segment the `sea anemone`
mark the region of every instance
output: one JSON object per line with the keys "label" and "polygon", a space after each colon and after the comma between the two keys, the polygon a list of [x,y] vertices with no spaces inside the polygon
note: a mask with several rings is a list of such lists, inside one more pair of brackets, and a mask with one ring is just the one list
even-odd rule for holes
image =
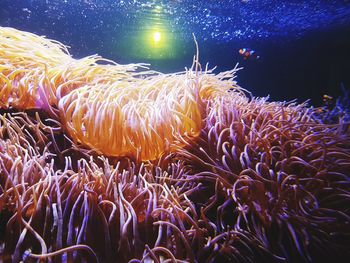
{"label": "sea anemone", "polygon": [[[172,165],[172,176],[153,165],[137,165],[130,161],[125,169],[119,161],[115,166],[111,166],[106,158],[100,157],[102,165],[98,166],[97,161],[81,159],[77,162],[76,172],[73,170],[71,157],[66,157],[62,170],[55,167],[54,154],[48,151],[48,144],[44,147],[37,143],[39,135],[44,143],[53,131],[41,123],[39,131],[35,131],[37,122],[26,114],[2,115],[0,144],[1,150],[1,194],[0,199],[1,221],[5,223],[1,229],[2,261],[19,261],[26,257],[42,259],[52,257],[60,259],[74,260],[81,258],[87,261],[98,260],[105,262],[118,258],[126,262],[133,257],[141,258],[145,244],[157,246],[167,242],[170,247],[175,247],[177,241],[166,240],[165,232],[169,233],[179,224],[176,220],[190,218],[191,211],[184,211],[190,205],[185,197],[186,191],[177,191],[164,183],[164,179],[182,175],[180,168]],[[176,215],[172,215],[170,211],[175,211]]]}
{"label": "sea anemone", "polygon": [[72,58],[63,44],[28,33],[8,28],[0,28],[0,209],[0,260],[6,262],[33,261],[128,262],[314,262],[335,260],[342,261],[350,255],[350,137],[347,120],[333,112],[331,122],[316,109],[293,102],[270,102],[265,98],[254,98],[235,84],[234,77],[237,69],[218,74],[200,67],[197,54],[191,69],[175,74],[163,74],[145,69],[143,64],[119,65],[96,56],[76,60]]}
{"label": "sea anemone", "polygon": [[[129,156],[139,160],[152,160],[158,158],[174,144],[178,141],[178,137],[186,134],[188,138],[197,136],[201,128],[201,121],[202,101],[218,96],[224,96],[226,91],[233,88],[239,89],[233,81],[235,69],[219,76],[213,76],[208,72],[198,75],[198,62],[193,65],[191,69],[183,73],[167,75],[141,69],[137,72],[133,72],[138,66],[133,64],[123,66],[112,62],[108,65],[100,63],[110,61],[94,56],[76,60],[72,58],[63,44],[28,33],[9,28],[0,28],[0,49],[4,52],[0,54],[1,74],[0,84],[2,88],[0,95],[3,102],[1,106],[7,108],[27,109],[36,108],[43,109],[61,121],[62,125],[74,141],[84,144],[99,153],[111,156]],[[196,67],[196,71],[191,70]]]}
{"label": "sea anemone", "polygon": [[[260,249],[272,255],[275,260],[286,260],[290,262],[327,258],[340,258],[349,251],[349,212],[350,198],[348,194],[350,189],[349,173],[350,169],[350,141],[349,132],[344,132],[343,124],[329,125],[321,123],[312,110],[303,105],[268,102],[264,99],[254,99],[250,101],[240,99],[230,100],[214,100],[208,106],[206,125],[202,130],[198,140],[177,152],[177,158],[182,159],[188,172],[184,180],[197,182],[202,185],[190,198],[202,212],[202,217],[212,220],[215,224],[218,232],[228,238],[230,229],[245,235],[246,239],[258,245]],[[231,251],[236,247],[231,245]],[[252,258],[254,262],[260,259]]]}
{"label": "sea anemone", "polygon": [[120,65],[95,55],[79,59],[75,59],[71,57],[66,46],[54,40],[50,40],[34,34],[6,27],[0,27],[0,84],[2,88],[0,94],[0,107],[4,108],[13,107],[24,110],[25,109],[39,108],[57,106],[57,95],[62,96],[67,93],[83,84],[103,79],[103,81],[108,82],[112,80],[127,78],[133,76],[133,71],[142,66],[141,64]]}

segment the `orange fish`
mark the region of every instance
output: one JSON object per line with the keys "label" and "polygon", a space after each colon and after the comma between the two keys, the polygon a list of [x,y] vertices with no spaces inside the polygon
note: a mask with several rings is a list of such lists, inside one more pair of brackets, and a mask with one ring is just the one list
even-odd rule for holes
{"label": "orange fish", "polygon": [[247,48],[243,48],[239,50],[239,54],[242,56],[244,60],[255,60],[260,58],[260,56],[258,56],[254,50]]}

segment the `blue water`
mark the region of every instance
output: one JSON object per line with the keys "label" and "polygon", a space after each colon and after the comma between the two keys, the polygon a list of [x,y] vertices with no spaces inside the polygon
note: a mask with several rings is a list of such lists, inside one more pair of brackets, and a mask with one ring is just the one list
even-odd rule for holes
{"label": "blue water", "polygon": [[[204,64],[209,62],[209,66],[217,66],[217,71],[229,70],[238,62],[245,68],[238,73],[238,83],[256,96],[269,96],[273,100],[291,100],[295,98],[300,102],[311,99],[310,104],[317,105],[322,104],[322,95],[327,94],[335,97],[341,95],[340,85],[350,89],[350,0],[310,0],[306,1],[242,0],[200,1],[188,0],[155,1],[127,0],[120,1],[104,0],[45,0],[0,0],[0,26],[10,26],[58,40],[71,47],[70,51],[76,57],[98,54],[121,63],[141,62],[152,63],[152,68],[164,72],[183,71],[185,66],[190,66],[195,49],[192,33],[196,36],[200,49],[200,61]],[[248,47],[256,51],[260,58],[246,61],[239,55],[238,49]],[[157,30],[162,36],[158,44],[150,44],[153,35]]]}

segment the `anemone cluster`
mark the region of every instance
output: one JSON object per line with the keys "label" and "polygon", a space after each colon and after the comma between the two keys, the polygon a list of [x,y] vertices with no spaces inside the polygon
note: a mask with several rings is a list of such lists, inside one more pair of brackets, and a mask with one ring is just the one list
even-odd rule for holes
{"label": "anemone cluster", "polygon": [[[0,226],[0,261],[7,262],[157,262],[297,262],[344,261],[350,254],[350,134],[348,116],[332,114],[332,123],[326,122],[328,112],[295,103],[270,102],[263,98],[248,98],[233,80],[237,69],[216,75],[207,70],[201,70],[196,55],[194,66],[186,72],[168,75],[134,69],[140,65],[104,64],[108,61],[91,57],[75,60],[67,54],[53,62],[52,48],[65,49],[61,44],[24,32],[1,28],[0,57]],[[44,41],[36,48],[23,42],[23,37],[34,38],[33,42]]]}

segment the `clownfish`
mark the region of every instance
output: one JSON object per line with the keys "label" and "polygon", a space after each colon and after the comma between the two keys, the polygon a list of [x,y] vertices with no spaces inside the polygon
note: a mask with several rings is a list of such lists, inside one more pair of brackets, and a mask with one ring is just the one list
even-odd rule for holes
{"label": "clownfish", "polygon": [[323,95],[322,99],[323,97],[323,102],[328,102],[333,100],[333,97],[325,94],[326,95]]}
{"label": "clownfish", "polygon": [[258,56],[254,50],[247,48],[243,48],[239,50],[239,54],[242,56],[244,60],[255,60],[260,58],[260,56]]}
{"label": "clownfish", "polygon": [[332,107],[334,105],[334,101],[333,97],[325,94],[325,95],[322,96],[322,100],[325,106],[330,107]]}

